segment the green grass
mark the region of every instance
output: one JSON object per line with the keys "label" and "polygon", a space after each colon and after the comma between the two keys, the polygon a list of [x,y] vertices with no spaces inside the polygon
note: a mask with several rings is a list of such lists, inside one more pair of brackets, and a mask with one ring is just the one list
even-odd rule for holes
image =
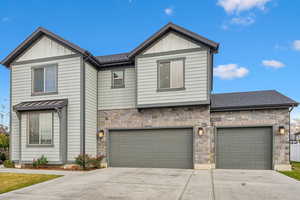
{"label": "green grass", "polygon": [[291,162],[292,167],[292,171],[281,171],[279,172],[285,175],[300,181],[300,162]]}
{"label": "green grass", "polygon": [[50,180],[56,178],[60,177],[62,176],[57,175],[53,175],[33,174],[28,174],[8,173],[0,173],[0,194],[14,190],[29,186],[35,184]]}

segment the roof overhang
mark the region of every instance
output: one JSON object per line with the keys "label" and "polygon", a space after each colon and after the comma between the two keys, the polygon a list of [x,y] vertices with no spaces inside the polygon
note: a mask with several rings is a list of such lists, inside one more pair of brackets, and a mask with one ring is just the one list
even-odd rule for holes
{"label": "roof overhang", "polygon": [[216,53],[218,52],[219,44],[204,37],[200,35],[190,31],[184,28],[174,24],[171,22],[169,23],[163,27],[149,38],[137,47],[131,51],[129,55],[128,54],[129,60],[133,58],[151,45],[158,39],[160,38],[167,33],[171,31],[177,32],[178,33],[188,38],[197,43],[200,43],[205,45],[209,47],[212,51],[212,52]]}
{"label": "roof overhang", "polygon": [[296,107],[299,105],[297,104],[282,104],[280,105],[257,105],[245,106],[229,107],[231,106],[225,107],[211,107],[211,112],[218,112],[235,111],[240,111],[255,110],[259,110],[274,109],[278,109],[287,108],[287,109],[291,107]]}
{"label": "roof overhang", "polygon": [[57,99],[55,100],[48,100],[36,101],[32,101],[22,102],[18,104],[13,106],[13,110],[16,112],[32,111],[45,110],[59,110],[68,105],[68,100],[66,99]]}
{"label": "roof overhang", "polygon": [[85,59],[87,61],[94,65],[99,66],[100,66],[100,62],[89,52],[86,50],[81,48],[73,43],[70,42],[51,32],[45,29],[45,28],[40,27],[35,31],[28,37],[14,50],[5,58],[1,61],[1,64],[7,67],[9,67],[12,62],[28,48],[38,39],[43,36],[46,36],[55,41],[61,44],[71,50],[82,55]]}

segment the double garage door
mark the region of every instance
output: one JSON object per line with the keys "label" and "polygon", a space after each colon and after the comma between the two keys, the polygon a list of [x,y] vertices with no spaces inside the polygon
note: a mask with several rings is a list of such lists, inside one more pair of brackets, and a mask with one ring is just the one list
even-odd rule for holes
{"label": "double garage door", "polygon": [[[136,167],[159,168],[193,168],[193,130],[187,128],[177,129],[157,129],[135,130],[111,130],[109,134],[109,164],[113,167]],[[224,169],[272,169],[272,128],[266,127],[260,127],[258,128],[229,128],[217,129],[216,136],[216,167]]]}
{"label": "double garage door", "polygon": [[193,168],[193,138],[192,129],[148,129],[144,130],[129,130],[109,131],[109,164],[113,167],[136,167],[159,168]]}

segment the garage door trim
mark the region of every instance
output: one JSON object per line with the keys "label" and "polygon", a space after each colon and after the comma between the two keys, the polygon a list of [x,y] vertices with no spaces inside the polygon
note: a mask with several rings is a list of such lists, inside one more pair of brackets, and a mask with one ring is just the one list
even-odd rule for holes
{"label": "garage door trim", "polygon": [[274,124],[266,124],[264,125],[248,125],[234,126],[228,125],[230,126],[215,126],[214,131],[214,136],[215,140],[214,151],[215,153],[214,158],[215,162],[215,166],[217,166],[217,148],[218,144],[217,135],[218,129],[242,128],[271,128],[271,141],[272,139],[271,146],[271,150],[272,154],[271,161],[271,167],[273,171],[274,169],[274,159],[275,149],[274,151],[275,135],[273,134],[277,134],[275,132],[276,128]]}
{"label": "garage door trim", "polygon": [[160,127],[152,127],[134,128],[108,128],[104,130],[106,138],[106,142],[105,140],[106,146],[106,150],[107,158],[106,156],[107,166],[110,167],[111,167],[110,162],[110,132],[113,131],[122,131],[139,130],[151,130],[168,129],[192,129],[192,146],[193,144],[192,151],[192,164],[194,167],[194,163],[195,157],[194,158],[195,146],[195,127],[191,126],[181,126],[173,127],[175,126],[170,127],[166,126],[162,126]]}

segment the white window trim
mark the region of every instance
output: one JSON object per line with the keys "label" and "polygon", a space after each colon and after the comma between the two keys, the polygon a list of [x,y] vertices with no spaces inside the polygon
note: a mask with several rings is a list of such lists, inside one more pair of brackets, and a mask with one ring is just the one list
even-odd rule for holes
{"label": "white window trim", "polygon": [[[123,69],[115,69],[117,70],[112,70],[111,73],[111,88],[114,89],[121,88],[125,88],[125,70]],[[115,86],[114,81],[115,80],[113,75],[114,73],[115,72],[122,72],[123,74],[123,84],[119,86]]]}

